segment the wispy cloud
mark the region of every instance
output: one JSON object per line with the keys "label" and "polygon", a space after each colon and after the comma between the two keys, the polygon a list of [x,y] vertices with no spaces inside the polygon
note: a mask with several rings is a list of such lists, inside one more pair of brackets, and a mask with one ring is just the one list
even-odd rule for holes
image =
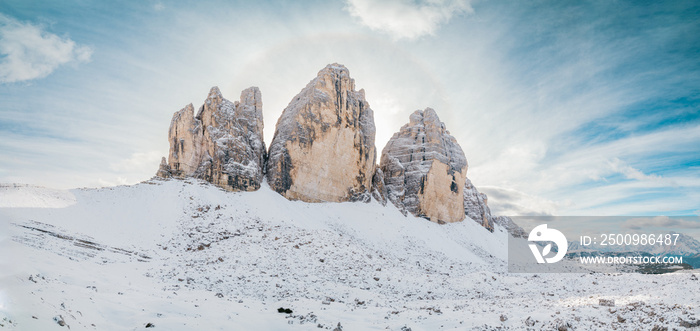
{"label": "wispy cloud", "polygon": [[434,34],[440,25],[447,22],[455,15],[474,12],[468,1],[464,0],[421,0],[417,1],[405,0],[347,0],[346,10],[353,16],[359,19],[361,23],[374,30],[383,31],[398,39],[412,39],[426,35]]}
{"label": "wispy cloud", "polygon": [[510,188],[505,188],[493,186],[483,186],[479,188],[481,192],[488,195],[488,205],[497,207],[492,210],[495,214],[513,216],[547,216],[556,215],[561,203],[560,203]]}
{"label": "wispy cloud", "polygon": [[9,83],[29,80],[46,77],[60,66],[72,62],[86,62],[90,61],[93,51],[90,47],[76,44],[72,39],[60,37],[43,29],[43,27],[19,21],[6,15],[0,14],[0,83]]}

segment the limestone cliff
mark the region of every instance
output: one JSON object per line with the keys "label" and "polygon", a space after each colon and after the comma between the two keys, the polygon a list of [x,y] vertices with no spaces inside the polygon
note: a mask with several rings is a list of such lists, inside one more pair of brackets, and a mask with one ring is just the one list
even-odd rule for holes
{"label": "limestone cliff", "polygon": [[461,148],[454,137],[450,135],[434,110],[428,107],[424,111],[415,111],[410,117],[410,122],[393,135],[382,152],[380,167],[384,175],[384,180],[388,199],[402,211],[440,223],[460,222],[465,218],[463,192],[467,170],[467,161]]}
{"label": "limestone cliff", "polygon": [[488,206],[488,200],[487,196],[476,189],[468,178],[465,180],[464,195],[464,208],[466,216],[480,224],[487,229],[492,232],[494,231],[493,219],[491,215],[490,209]]}
{"label": "limestone cliff", "polygon": [[217,87],[213,87],[204,103],[195,117],[192,104],[175,113],[171,122],[169,133],[170,151],[167,164],[162,164],[158,172],[158,176],[193,177],[203,179],[230,191],[246,191],[257,190],[262,182],[265,158],[265,147],[263,139],[263,125],[261,93],[257,87],[252,87],[242,91],[240,101],[232,102],[224,98]]}
{"label": "limestone cliff", "polygon": [[338,64],[331,64],[322,69],[318,74],[286,107],[277,123],[274,137],[270,145],[267,173],[268,182],[271,187],[289,199],[311,202],[327,201],[331,202],[369,200],[376,166],[375,129],[373,112],[365,99],[364,90],[355,91],[355,84],[347,68]]}

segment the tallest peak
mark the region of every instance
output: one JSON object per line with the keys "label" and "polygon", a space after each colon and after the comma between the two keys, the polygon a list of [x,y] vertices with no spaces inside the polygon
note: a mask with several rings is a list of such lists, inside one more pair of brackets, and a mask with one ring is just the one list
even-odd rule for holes
{"label": "tallest peak", "polygon": [[312,80],[306,88],[308,90],[322,90],[333,91],[339,88],[342,90],[353,91],[354,93],[355,87],[354,81],[350,76],[349,70],[344,65],[336,63],[329,64],[319,71],[316,78]]}
{"label": "tallest peak", "polygon": [[210,90],[208,97],[209,98],[217,98],[222,97],[222,95],[218,86],[213,86]]}
{"label": "tallest peak", "polygon": [[348,70],[344,65],[337,63],[331,63],[333,64],[328,64],[322,71],[326,70],[341,71],[348,71]]}
{"label": "tallest peak", "polygon": [[278,120],[267,163],[267,174],[268,182],[273,189],[290,199],[314,202],[327,201],[341,202],[369,199],[373,176],[375,172],[376,148],[374,144],[375,132],[373,113],[366,100],[363,91],[355,91],[354,82],[345,66],[333,62],[320,70],[315,78],[293,98]]}
{"label": "tallest peak", "polygon": [[320,77],[331,75],[343,77],[350,78],[349,71],[344,65],[336,63],[331,63],[333,64],[329,64],[325,67],[319,71],[317,76]]}

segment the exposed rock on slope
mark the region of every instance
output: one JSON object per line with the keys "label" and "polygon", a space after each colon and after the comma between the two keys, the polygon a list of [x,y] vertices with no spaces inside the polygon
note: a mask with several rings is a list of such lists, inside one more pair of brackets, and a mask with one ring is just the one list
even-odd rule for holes
{"label": "exposed rock on slope", "polygon": [[350,78],[348,69],[338,64],[331,64],[322,69],[318,74],[286,107],[277,123],[274,137],[270,146],[267,174],[268,181],[271,187],[289,199],[311,202],[327,201],[331,202],[369,200],[373,177],[375,173],[376,151],[374,143],[375,131],[373,112],[365,99],[364,90],[355,91],[354,79]]}
{"label": "exposed rock on slope", "polygon": [[467,161],[461,148],[455,139],[449,133],[433,109],[427,108],[423,111],[415,111],[410,117],[410,122],[393,135],[382,152],[380,167],[383,172],[388,199],[401,210],[440,223],[445,223],[462,221],[465,217],[463,193],[467,169]]}
{"label": "exposed rock on slope", "polygon": [[381,168],[377,167],[375,170],[375,173],[372,179],[372,197],[383,205],[386,205],[387,201],[387,190],[384,183],[384,176]]}
{"label": "exposed rock on slope", "polygon": [[515,223],[513,221],[510,217],[504,216],[498,216],[493,218],[493,222],[505,228],[509,234],[516,238],[527,238],[527,234],[523,228],[519,226]]}
{"label": "exposed rock on slope", "polygon": [[257,190],[262,182],[265,156],[265,147],[263,139],[263,125],[261,93],[257,87],[252,87],[242,91],[240,101],[232,102],[224,98],[217,87],[213,87],[204,103],[195,117],[192,103],[174,114],[169,131],[170,151],[167,164],[162,163],[157,176],[193,177],[201,178],[230,191],[246,191]]}
{"label": "exposed rock on slope", "polygon": [[487,204],[488,200],[487,196],[476,189],[468,178],[465,180],[464,193],[464,208],[466,216],[480,224],[487,229],[492,232],[494,231],[493,219],[491,215],[490,209]]}

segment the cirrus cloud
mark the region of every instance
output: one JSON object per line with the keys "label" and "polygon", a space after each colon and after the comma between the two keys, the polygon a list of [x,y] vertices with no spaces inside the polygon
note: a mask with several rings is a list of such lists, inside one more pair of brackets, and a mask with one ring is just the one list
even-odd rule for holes
{"label": "cirrus cloud", "polygon": [[474,12],[468,1],[464,0],[423,0],[417,1],[395,0],[384,0],[380,1],[368,0],[347,0],[346,10],[353,16],[359,19],[361,23],[372,29],[386,32],[398,39],[414,39],[424,35],[433,35],[440,25],[447,22],[455,15]]}
{"label": "cirrus cloud", "polygon": [[71,62],[89,62],[93,51],[90,47],[77,44],[69,38],[62,38],[55,34],[45,31],[42,27],[28,23],[21,22],[11,17],[0,14],[0,83],[8,83],[24,81],[46,77],[61,65]]}

